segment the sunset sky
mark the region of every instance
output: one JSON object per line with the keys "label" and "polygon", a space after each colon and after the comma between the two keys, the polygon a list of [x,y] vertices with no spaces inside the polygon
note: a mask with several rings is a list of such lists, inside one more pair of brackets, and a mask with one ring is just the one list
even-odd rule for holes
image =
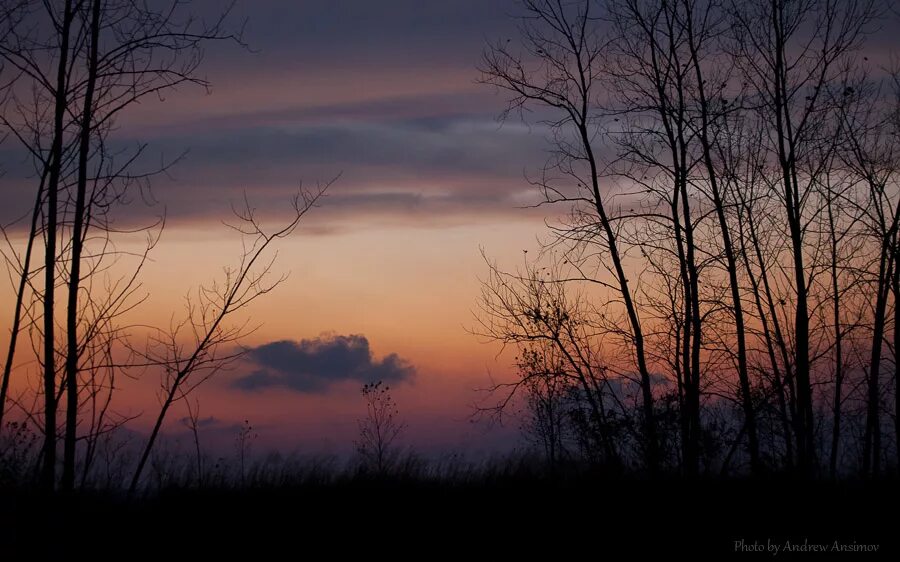
{"label": "sunset sky", "polygon": [[[259,329],[243,342],[253,349],[245,363],[207,383],[197,394],[209,441],[230,442],[240,421],[251,420],[263,447],[291,451],[341,453],[350,450],[364,406],[359,387],[376,378],[390,380],[408,429],[404,442],[426,452],[495,450],[516,444],[515,426],[494,431],[469,421],[475,403],[485,397],[475,390],[511,373],[510,355],[472,335],[480,279],[487,271],[479,250],[507,265],[521,262],[523,249],[537,249],[536,237],[543,235],[546,210],[522,209],[536,199],[523,174],[541,165],[545,144],[540,126],[496,121],[506,99],[489,87],[477,84],[476,65],[487,40],[513,35],[513,1],[458,0],[453,2],[322,0],[291,2],[263,0],[238,3],[231,20],[237,25],[246,18],[245,49],[229,43],[209,44],[202,71],[212,84],[210,93],[189,86],[166,94],[164,100],[147,100],[121,117],[114,139],[124,146],[147,143],[145,163],[157,164],[187,151],[185,158],[151,185],[159,205],[150,210],[138,203],[119,211],[122,223],[146,221],[165,208],[168,224],[143,278],[148,299],[139,310],[141,322],[162,326],[181,313],[183,296],[200,283],[211,281],[240,255],[239,240],[220,224],[244,193],[274,223],[298,186],[336,179],[325,200],[278,249],[277,273],[291,273],[287,281],[249,311]],[[34,188],[26,162],[6,143],[5,220],[26,211]],[[149,372],[139,381],[127,383],[118,408],[124,413],[146,412],[131,427],[145,430],[156,405],[157,376]],[[201,13],[214,14],[221,2],[196,2]],[[179,414],[171,416],[171,431],[182,431]],[[2,317],[9,318],[11,295],[6,295]]]}
{"label": "sunset sky", "polygon": [[[300,552],[352,547],[390,552],[453,541],[458,550],[544,551],[561,559],[587,538],[600,554],[724,553],[884,552],[896,533],[883,509],[897,495],[900,455],[900,0],[0,0],[0,257],[6,272],[0,298],[0,551],[69,559],[76,548],[122,553],[132,549]],[[540,534],[523,538],[524,513]],[[598,517],[566,517],[590,506]]]}

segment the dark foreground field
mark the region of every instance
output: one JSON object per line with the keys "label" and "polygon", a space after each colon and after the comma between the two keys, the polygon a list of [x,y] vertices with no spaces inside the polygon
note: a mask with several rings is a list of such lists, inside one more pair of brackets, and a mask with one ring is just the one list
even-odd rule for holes
{"label": "dark foreground field", "polygon": [[[0,531],[2,560],[92,558],[141,559],[152,557],[209,560],[223,556],[249,560],[392,559],[397,557],[422,559],[501,560],[513,559],[584,560],[678,559],[811,560],[859,560],[898,559],[898,483],[800,483],[788,481],[654,481],[581,477],[572,480],[533,478],[457,483],[357,478],[323,484],[236,490],[168,490],[134,501],[103,494],[51,500],[23,492],[3,493]],[[815,545],[826,552],[809,552]]]}

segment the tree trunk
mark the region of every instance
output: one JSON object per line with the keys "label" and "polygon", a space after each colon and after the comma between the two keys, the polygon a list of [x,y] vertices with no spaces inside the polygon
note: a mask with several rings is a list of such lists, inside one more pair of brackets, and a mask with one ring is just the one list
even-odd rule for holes
{"label": "tree trunk", "polygon": [[21,329],[21,323],[24,295],[29,281],[34,242],[37,237],[38,221],[40,217],[48,171],[48,167],[45,165],[35,200],[25,252],[23,257],[22,270],[17,289],[9,344],[0,387],[0,430],[2,430],[11,372],[13,368],[18,336]]}
{"label": "tree trunk", "polygon": [[898,368],[898,355],[900,355],[900,303],[900,269],[900,242],[895,235],[894,246],[894,265],[892,279],[892,286],[894,302],[894,317],[893,336],[894,358],[894,404],[895,450],[897,457],[897,463],[898,471],[900,471],[900,368]]}
{"label": "tree trunk", "polygon": [[631,328],[635,349],[635,355],[641,386],[643,405],[643,421],[645,445],[645,460],[651,473],[656,473],[659,467],[658,447],[651,379],[646,361],[643,332],[621,259],[616,236],[609,221],[600,192],[597,165],[591,145],[586,123],[582,121],[578,125],[581,141],[586,153],[590,168],[594,205],[604,231]]}
{"label": "tree trunk", "polygon": [[810,478],[814,468],[814,450],[812,396],[810,373],[808,292],[803,251],[802,202],[799,195],[795,156],[795,143],[792,130],[786,73],[783,7],[777,0],[772,0],[772,14],[775,62],[774,75],[774,103],[777,151],[782,174],[783,200],[790,237],[793,274],[796,296],[794,316],[794,376],[796,383],[797,414],[795,420],[799,467],[801,474]]}
{"label": "tree trunk", "polygon": [[752,474],[758,475],[761,471],[755,413],[752,399],[748,368],[743,309],[737,272],[737,265],[723,201],[719,189],[718,175],[713,163],[711,142],[709,136],[710,121],[709,108],[695,37],[693,31],[693,14],[689,3],[685,3],[688,41],[697,84],[697,91],[699,98],[701,123],[699,137],[703,153],[703,159],[722,238],[722,243],[725,254],[731,294],[737,342],[738,376],[741,394],[741,402],[744,414]]}
{"label": "tree trunk", "polygon": [[836,476],[840,441],[842,397],[842,387],[844,374],[843,369],[843,343],[840,314],[840,302],[839,279],[837,266],[838,258],[838,243],[833,208],[833,200],[829,194],[827,202],[827,213],[829,225],[831,248],[831,268],[832,298],[832,318],[834,325],[835,365],[835,375],[833,403],[833,416],[831,448],[829,462],[829,475],[833,480]]}
{"label": "tree trunk", "polygon": [[97,76],[97,64],[101,6],[101,0],[94,0],[92,4],[90,35],[90,51],[88,65],[88,73],[80,131],[77,188],[76,200],[73,221],[71,260],[68,288],[67,325],[66,394],[67,398],[63,469],[61,482],[63,490],[68,491],[74,489],[77,434],[78,406],[78,363],[80,355],[78,341],[78,309],[82,252],[88,226],[85,219],[88,164],[93,116],[93,101]]}
{"label": "tree trunk", "polygon": [[61,25],[61,36],[55,97],[53,139],[51,148],[46,221],[46,241],[44,267],[45,271],[43,303],[43,359],[44,423],[43,464],[41,478],[42,487],[51,491],[55,486],[57,427],[57,415],[55,343],[55,305],[54,296],[56,277],[56,246],[58,211],[58,195],[62,163],[62,149],[64,129],[63,122],[68,105],[67,80],[70,29],[73,18],[72,1],[66,0]]}
{"label": "tree trunk", "polygon": [[[739,185],[735,190],[740,203],[740,207],[737,212],[738,231],[741,248],[739,253],[750,283],[755,305],[762,329],[767,354],[772,372],[772,386],[778,401],[778,413],[785,444],[784,463],[788,469],[793,470],[793,445],[791,425],[785,394],[784,382],[776,353],[772,331],[769,325],[768,313],[775,314],[774,307],[771,303],[771,296],[766,299],[770,302],[769,313],[765,309],[759,280],[754,272],[750,262],[750,250],[747,246],[747,237],[751,237],[751,244],[756,250],[757,257],[761,260],[761,254],[753,223],[753,213]],[[765,265],[761,263],[760,277],[765,277]],[[782,357],[786,359],[786,351],[782,348]],[[774,318],[774,326],[778,326],[777,318]],[[785,367],[790,368],[786,363]]]}
{"label": "tree trunk", "polygon": [[886,312],[886,303],[890,285],[891,271],[893,266],[892,258],[889,254],[888,242],[885,240],[882,245],[879,266],[876,300],[873,322],[873,328],[869,369],[867,379],[867,397],[866,422],[864,434],[862,476],[877,476],[880,470],[881,433],[879,404],[880,398],[880,391],[879,387],[880,379],[881,354]]}

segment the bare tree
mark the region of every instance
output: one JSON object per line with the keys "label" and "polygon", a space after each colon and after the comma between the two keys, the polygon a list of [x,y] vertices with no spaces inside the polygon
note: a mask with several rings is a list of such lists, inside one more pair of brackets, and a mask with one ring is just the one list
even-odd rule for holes
{"label": "bare tree", "polygon": [[[555,469],[564,460],[569,456],[567,444],[572,418],[578,412],[569,407],[572,390],[566,376],[564,362],[552,345],[535,345],[522,349],[517,361],[522,378],[525,382],[525,416],[523,422],[523,430],[533,443],[540,447],[551,470]],[[585,443],[586,448],[590,448],[590,443]]]}
{"label": "bare tree", "polygon": [[[612,31],[602,68],[613,114],[617,115],[609,134],[617,149],[616,173],[636,185],[634,199],[644,193],[642,218],[635,227],[637,235],[631,244],[641,247],[644,259],[661,259],[670,253],[668,245],[674,246],[681,291],[681,311],[670,319],[678,324],[681,345],[672,349],[676,356],[682,424],[682,466],[687,474],[697,474],[700,434],[700,397],[704,316],[700,291],[701,268],[696,237],[698,223],[690,189],[690,177],[695,166],[689,124],[689,84],[691,76],[684,37],[679,31],[672,4],[626,0],[608,3],[605,16]],[[658,210],[669,214],[658,219],[649,213]]]}
{"label": "bare tree", "polygon": [[390,391],[390,387],[381,381],[364,385],[361,392],[366,403],[366,416],[358,420],[359,434],[356,444],[357,450],[364,460],[368,468],[373,468],[378,475],[384,475],[396,459],[395,443],[407,426],[399,417],[399,411]]}
{"label": "bare tree", "polygon": [[[564,393],[585,406],[576,409],[586,411],[582,421],[578,429],[587,448],[599,450],[602,462],[615,468],[623,462],[611,407],[617,408],[623,418],[630,418],[632,413],[615,391],[615,386],[627,386],[630,382],[628,373],[617,373],[606,364],[601,343],[612,332],[602,319],[603,313],[590,307],[586,296],[572,290],[570,283],[578,277],[577,271],[556,262],[541,268],[526,261],[524,271],[512,273],[503,272],[496,264],[489,262],[489,277],[483,281],[476,335],[518,348],[517,365],[520,375],[515,381],[499,383],[488,389],[496,402],[481,406],[481,411],[499,420],[518,394],[524,394],[525,400],[538,400],[538,415],[550,415],[537,421],[552,424],[544,429],[554,447],[559,444],[558,416],[562,413],[555,402]],[[633,434],[632,442],[640,442],[641,434]],[[639,378],[634,384],[640,388]]]}
{"label": "bare tree", "polygon": [[793,274],[791,278],[795,299],[793,314],[793,365],[797,399],[796,438],[799,467],[804,474],[811,474],[816,465],[810,340],[810,288],[806,240],[808,222],[817,209],[811,208],[810,194],[820,181],[825,171],[816,157],[820,153],[813,148],[823,141],[817,128],[819,122],[834,114],[826,95],[827,86],[841,74],[841,61],[859,46],[873,17],[877,14],[875,2],[870,0],[813,0],[806,2],[785,2],[778,0],[755,0],[748,2],[732,2],[730,13],[734,61],[744,80],[752,89],[760,125],[770,132],[761,147],[771,154],[780,174],[778,181],[772,181],[772,193],[780,199],[789,234],[789,252]]}
{"label": "bare tree", "polygon": [[[508,40],[491,45],[481,64],[482,80],[511,94],[507,113],[533,111],[551,131],[552,155],[533,183],[549,203],[567,203],[569,218],[551,225],[553,250],[562,248],[573,272],[553,279],[560,287],[547,291],[551,281],[531,270],[504,277],[493,268],[482,316],[505,318],[485,333],[542,359],[547,345],[563,358],[551,325],[533,327],[516,319],[528,317],[534,295],[591,285],[597,334],[621,334],[630,347],[645,397],[645,413],[663,425],[669,403],[677,403],[678,440],[655,431],[657,461],[670,461],[668,443],[679,442],[677,465],[687,475],[746,462],[751,473],[782,467],[812,477],[830,437],[829,473],[839,473],[843,433],[860,431],[864,472],[871,472],[884,452],[882,414],[889,406],[889,386],[881,374],[885,346],[896,353],[890,329],[900,318],[894,300],[897,238],[892,117],[896,104],[881,93],[877,81],[856,70],[869,59],[856,59],[882,9],[876,0],[735,1],[727,0],[613,0],[604,3],[525,0],[521,47]],[[623,374],[608,338],[581,342],[598,361]],[[654,398],[650,375],[657,376],[660,408],[646,407]],[[537,369],[549,383],[556,361]],[[585,361],[577,358],[564,369],[584,369]],[[855,413],[860,404],[867,413],[864,425]],[[600,314],[621,305],[622,316]]]}
{"label": "bare tree", "polygon": [[285,280],[285,276],[273,277],[272,272],[275,261],[273,245],[294,232],[307,212],[311,210],[326,192],[330,182],[311,191],[303,190],[292,200],[292,215],[284,224],[271,230],[263,226],[250,202],[245,198],[243,208],[235,210],[236,223],[229,226],[242,236],[242,254],[236,266],[225,268],[224,279],[198,288],[194,299],[188,298],[184,319],[173,323],[168,330],[159,330],[142,356],[149,364],[158,365],[163,369],[160,385],[160,409],[131,480],[129,494],[135,492],[169,410],[178,401],[184,399],[202,383],[242,357],[247,351],[239,346],[239,340],[253,329],[245,324],[229,325],[229,320],[256,300],[272,291]]}
{"label": "bare tree", "polygon": [[722,156],[723,176],[728,192],[732,194],[735,210],[734,214],[744,275],[748,282],[754,305],[756,329],[752,331],[765,350],[763,356],[757,360],[757,369],[761,377],[769,380],[766,385],[775,397],[784,446],[783,465],[791,470],[794,464],[794,420],[796,416],[795,397],[790,354],[782,323],[781,309],[787,302],[780,293],[772,272],[779,270],[775,258],[780,242],[777,228],[772,228],[770,206],[765,179],[765,154],[757,149],[766,131],[758,128],[746,112],[740,112],[723,122],[726,131],[718,136],[717,147]]}
{"label": "bare tree", "polygon": [[[24,299],[27,287],[42,301],[41,329],[37,334],[42,346],[45,445],[42,481],[47,488],[55,484],[58,400],[66,395],[62,487],[70,490],[74,485],[80,406],[85,400],[80,381],[85,373],[83,362],[89,349],[103,349],[90,340],[109,338],[114,318],[132,305],[124,302],[134,295],[135,277],[128,278],[109,295],[92,294],[90,278],[106,269],[100,263],[116,254],[109,240],[116,230],[110,226],[109,213],[136,184],[143,188],[153,172],[136,174],[128,170],[143,150],[142,146],[117,165],[106,148],[107,138],[122,110],[150,94],[157,94],[183,83],[207,84],[195,75],[202,58],[201,45],[209,40],[240,38],[223,30],[229,7],[209,24],[186,12],[183,3],[174,0],[169,6],[153,6],[122,0],[66,1],[61,7],[15,2],[4,3],[6,40],[0,48],[0,59],[16,73],[1,121],[33,158],[39,180],[31,230],[23,258],[15,260],[19,279],[13,327],[0,393],[0,408],[5,408],[22,315],[29,311]],[[43,289],[31,286],[33,240],[40,234],[44,239]],[[57,346],[56,286],[66,285],[65,344]],[[148,252],[158,238],[151,235]],[[63,357],[61,373],[57,356]]]}
{"label": "bare tree", "polygon": [[554,151],[543,176],[536,182],[549,203],[569,203],[580,225],[562,229],[561,238],[595,245],[608,260],[600,264],[612,274],[612,282],[596,278],[592,280],[615,288],[624,308],[629,329],[628,342],[633,348],[633,361],[640,380],[643,404],[643,432],[646,465],[650,471],[656,471],[660,463],[655,419],[653,389],[645,345],[644,331],[625,264],[625,252],[620,240],[622,218],[610,212],[607,206],[606,188],[601,186],[602,165],[597,152],[598,109],[596,105],[604,43],[591,2],[564,3],[556,0],[523,0],[524,15],[520,21],[521,50],[503,41],[492,45],[484,54],[480,68],[483,82],[498,87],[511,95],[507,113],[535,108],[550,116],[543,122],[553,130]]}
{"label": "bare tree", "polygon": [[45,488],[53,489],[55,483],[57,426],[56,415],[57,406],[56,399],[55,296],[56,279],[58,208],[59,185],[62,166],[63,131],[65,114],[68,107],[66,96],[70,33],[74,17],[72,0],[65,0],[61,22],[59,50],[55,90],[53,131],[48,178],[45,241],[43,307],[43,327],[44,409],[44,461],[41,480]]}
{"label": "bare tree", "polygon": [[840,153],[843,165],[865,186],[867,197],[862,218],[874,243],[877,259],[873,273],[874,302],[869,360],[867,378],[866,420],[863,446],[862,473],[877,475],[880,469],[882,424],[880,420],[881,398],[881,369],[883,344],[888,328],[888,302],[893,290],[896,264],[896,251],[900,226],[900,194],[898,190],[898,176],[900,159],[895,147],[896,106],[885,102],[877,85],[864,78],[851,84],[845,83],[839,95],[843,102],[841,116],[844,146]]}
{"label": "bare tree", "polygon": [[251,451],[253,441],[258,437],[249,421],[245,419],[238,429],[235,439],[235,445],[239,463],[240,477],[240,482],[242,487],[246,486],[246,466],[247,458]]}
{"label": "bare tree", "polygon": [[72,227],[70,273],[68,281],[68,295],[66,315],[66,330],[67,340],[65,366],[66,396],[66,414],[63,469],[61,485],[64,490],[74,489],[78,412],[79,400],[78,391],[79,351],[78,332],[79,310],[79,292],[81,281],[82,252],[84,247],[84,238],[88,173],[88,162],[91,150],[94,98],[98,76],[98,60],[102,6],[101,0],[92,0],[91,5],[88,38],[87,74],[79,134],[78,165],[74,215]]}
{"label": "bare tree", "polygon": [[188,416],[183,420],[186,424],[191,432],[195,451],[195,458],[197,474],[197,486],[201,489],[204,485],[204,471],[202,451],[200,437],[200,407],[199,400],[195,399],[192,407],[191,400],[185,400],[186,408],[188,412]]}

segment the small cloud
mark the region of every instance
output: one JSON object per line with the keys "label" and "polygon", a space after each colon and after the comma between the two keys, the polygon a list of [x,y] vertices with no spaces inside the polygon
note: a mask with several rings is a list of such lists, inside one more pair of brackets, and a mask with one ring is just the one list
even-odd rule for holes
{"label": "small cloud", "polygon": [[249,392],[271,387],[281,387],[304,393],[324,393],[334,384],[350,381],[361,383],[368,383],[380,380],[394,383],[411,379],[415,374],[415,369],[409,362],[394,353],[388,355],[379,360],[374,360],[367,337],[360,335],[340,336],[336,335],[298,341],[286,340],[272,342],[249,350],[247,358],[259,368],[231,383],[235,389]]}

